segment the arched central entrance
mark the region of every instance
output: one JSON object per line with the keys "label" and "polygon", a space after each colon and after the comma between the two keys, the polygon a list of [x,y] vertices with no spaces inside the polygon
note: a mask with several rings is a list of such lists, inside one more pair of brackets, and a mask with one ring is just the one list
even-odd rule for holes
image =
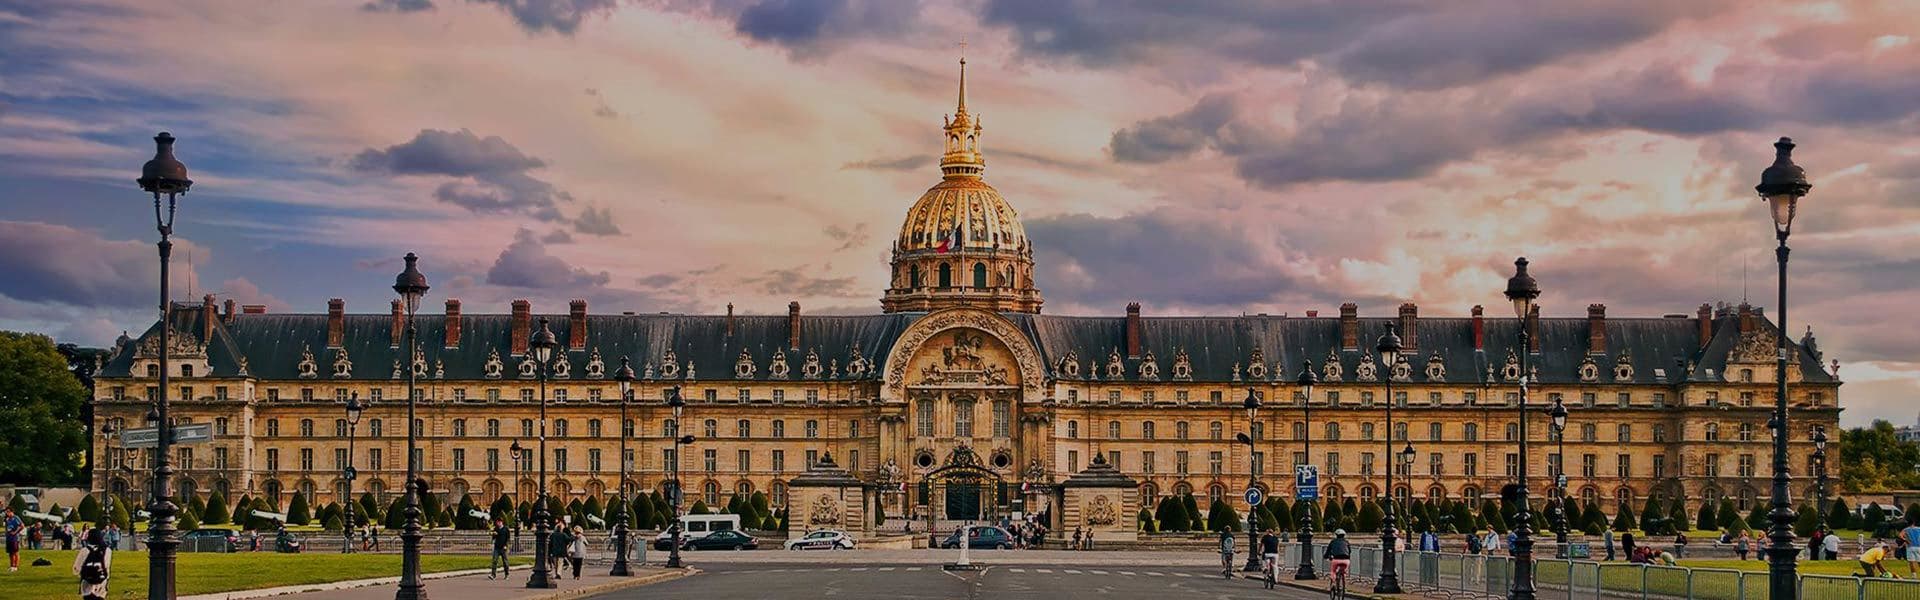
{"label": "arched central entrance", "polygon": [[928,515],[951,521],[976,521],[993,519],[1007,512],[1008,495],[1004,478],[982,465],[971,448],[962,446],[951,451],[944,465],[928,473],[919,485],[919,510]]}

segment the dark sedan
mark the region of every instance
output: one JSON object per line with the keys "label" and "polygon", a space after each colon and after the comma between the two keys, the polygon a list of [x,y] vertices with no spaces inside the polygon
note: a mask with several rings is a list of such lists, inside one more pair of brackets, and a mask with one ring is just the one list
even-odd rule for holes
{"label": "dark sedan", "polygon": [[[975,526],[967,529],[967,546],[972,549],[1011,549],[1014,544],[1012,537],[1003,529],[993,526]],[[956,530],[942,541],[939,547],[949,549],[956,549],[960,547],[960,530]]]}
{"label": "dark sedan", "polygon": [[712,532],[702,538],[696,539],[683,540],[683,548],[689,550],[745,550],[757,548],[757,539],[753,537],[735,530],[724,530]]}
{"label": "dark sedan", "polygon": [[211,552],[236,552],[238,548],[238,536],[234,530],[225,528],[202,528],[189,531],[180,535],[181,548],[186,551]]}

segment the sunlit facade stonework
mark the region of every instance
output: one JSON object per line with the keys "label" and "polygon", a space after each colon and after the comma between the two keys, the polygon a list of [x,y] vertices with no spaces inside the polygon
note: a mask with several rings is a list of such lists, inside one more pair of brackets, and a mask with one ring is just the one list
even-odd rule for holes
{"label": "sunlit facade stonework", "polygon": [[[514,457],[509,446],[536,447],[539,386],[527,344],[543,315],[559,338],[549,397],[549,491],[564,499],[607,495],[618,487],[620,436],[630,434],[632,485],[649,490],[668,480],[677,459],[690,497],[717,504],[736,492],[765,491],[783,505],[789,481],[827,453],[869,485],[867,499],[892,515],[966,517],[1059,505],[1062,482],[1102,455],[1139,483],[1145,499],[1177,492],[1232,498],[1251,479],[1273,492],[1291,493],[1293,464],[1319,464],[1325,496],[1383,494],[1388,445],[1415,448],[1414,463],[1397,465],[1394,494],[1419,498],[1474,498],[1496,493],[1518,469],[1516,409],[1521,352],[1533,368],[1531,484],[1542,497],[1563,461],[1570,495],[1591,500],[1731,497],[1744,508],[1769,490],[1768,408],[1773,403],[1774,341],[1781,332],[1755,308],[1702,305],[1688,314],[1621,318],[1590,304],[1585,317],[1545,318],[1426,317],[1411,303],[1389,315],[1361,317],[1351,303],[1330,314],[1156,318],[1132,303],[1109,317],[1042,315],[1031,248],[1012,206],[985,182],[980,120],[966,111],[964,85],[957,114],[946,121],[941,181],[909,209],[895,246],[881,315],[816,317],[792,303],[783,315],[597,314],[580,300],[551,315],[519,300],[500,312],[468,313],[457,299],[418,317],[418,350],[403,350],[401,309],[351,315],[337,299],[321,314],[273,314],[205,301],[172,307],[173,413],[179,421],[214,425],[213,441],[178,446],[178,488],[337,500],[348,463],[360,471],[353,489],[388,497],[404,488],[406,371],[419,378],[420,469],[430,491],[448,496],[529,498],[538,490],[531,456]],[[1792,460],[1796,496],[1809,490],[1810,429],[1837,423],[1839,384],[1809,335],[1791,347]],[[98,378],[97,418],[136,428],[156,392],[158,324],[137,338],[123,340]],[[624,357],[639,374],[626,423],[612,375]],[[1391,322],[1406,346],[1399,364],[1382,364],[1371,348]],[[1572,411],[1561,461],[1544,412],[1558,399]],[[354,396],[371,403],[349,454],[344,405]],[[102,470],[94,484],[138,496],[145,479]],[[662,394],[677,386],[689,402],[682,423],[672,422]],[[1321,381],[1309,398],[1293,382],[1308,362]],[[1249,392],[1265,400],[1254,423],[1240,406]],[[681,457],[670,440],[680,433],[698,437]],[[1531,330],[1532,348],[1515,348],[1521,326]],[[1255,446],[1233,443],[1234,433],[1251,431]],[[1382,408],[1396,404],[1390,432]],[[122,453],[97,439],[102,456]]]}

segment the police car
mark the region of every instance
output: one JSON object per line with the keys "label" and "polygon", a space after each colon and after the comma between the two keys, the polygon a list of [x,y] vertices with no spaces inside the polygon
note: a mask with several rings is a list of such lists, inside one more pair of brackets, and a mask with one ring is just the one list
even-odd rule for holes
{"label": "police car", "polygon": [[852,550],[855,546],[855,540],[845,532],[838,530],[821,530],[808,533],[800,538],[790,540],[785,543],[786,550]]}

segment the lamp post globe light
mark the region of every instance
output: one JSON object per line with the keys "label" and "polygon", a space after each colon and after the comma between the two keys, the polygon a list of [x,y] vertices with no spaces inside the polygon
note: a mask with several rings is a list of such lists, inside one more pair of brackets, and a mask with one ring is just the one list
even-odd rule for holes
{"label": "lamp post globe light", "polygon": [[539,330],[530,336],[529,347],[536,364],[540,390],[538,443],[539,463],[538,491],[532,516],[534,523],[535,538],[534,549],[534,566],[525,588],[552,588],[557,587],[547,568],[549,552],[548,546],[551,533],[550,515],[548,509],[547,456],[547,382],[550,364],[557,342],[554,334],[549,327],[547,318],[543,317],[539,319]]}
{"label": "lamp post globe light", "polygon": [[[515,488],[515,508],[526,506],[526,499],[519,494],[520,484],[525,483],[527,471],[530,467],[526,464],[526,460],[524,456],[525,448],[519,444],[519,440],[515,439],[510,445],[509,449],[510,459],[513,463],[516,483]],[[519,518],[516,511],[515,518],[515,537],[517,542],[519,527],[523,524],[524,519]]]}
{"label": "lamp post globe light", "polygon": [[[1303,510],[1300,518],[1298,540],[1302,546],[1301,558],[1295,573],[1295,580],[1313,580],[1318,578],[1313,561],[1313,539],[1312,508],[1313,504],[1309,504],[1309,509]],[[1306,456],[1308,465],[1312,463],[1311,434],[1314,424],[1311,418],[1311,400],[1313,396],[1313,389],[1317,381],[1312,362],[1308,360],[1303,362],[1302,369],[1295,382],[1303,392],[1303,420],[1306,424],[1306,435],[1303,441],[1303,452]],[[1315,499],[1309,499],[1308,502],[1315,502],[1318,495],[1316,490]]]}
{"label": "lamp post globe light", "polygon": [[[186,166],[173,155],[173,146],[176,140],[170,133],[162,132],[153,138],[156,144],[156,155],[143,165],[141,177],[136,180],[141,189],[153,196],[156,228],[161,238],[157,245],[160,268],[160,326],[158,334],[158,386],[154,407],[157,423],[167,422],[169,384],[170,324],[167,318],[170,300],[169,267],[172,244],[170,240],[178,198],[189,190],[192,184]],[[151,600],[172,600],[175,596],[176,554],[179,543],[175,536],[175,520],[180,508],[172,502],[171,431],[159,429],[154,453],[153,482],[148,510],[151,514],[148,595]],[[165,196],[164,213],[161,205]]]}
{"label": "lamp post globe light", "polygon": [[[1236,434],[1236,440],[1245,443],[1249,448],[1249,488],[1257,487],[1258,460],[1256,450],[1257,439],[1254,434],[1258,413],[1262,407],[1262,401],[1258,392],[1249,386],[1243,405],[1248,417],[1248,432],[1244,434]],[[1262,570],[1261,559],[1260,537],[1257,507],[1250,507],[1248,515],[1249,550],[1247,562],[1243,567],[1243,572],[1258,572]]]}
{"label": "lamp post globe light", "polygon": [[1529,260],[1521,256],[1515,260],[1516,274],[1509,279],[1505,295],[1511,302],[1520,325],[1518,335],[1519,379],[1518,426],[1520,459],[1517,468],[1516,497],[1517,510],[1515,516],[1514,539],[1510,549],[1514,564],[1512,580],[1508,596],[1509,600],[1534,600],[1536,593],[1534,575],[1532,515],[1529,508],[1528,473],[1529,456],[1528,425],[1526,410],[1528,399],[1530,340],[1529,325],[1535,301],[1541,293],[1538,283],[1527,271]]}
{"label": "lamp post globe light", "polygon": [[[1385,508],[1381,536],[1383,558],[1373,591],[1377,594],[1398,594],[1402,592],[1397,572],[1395,547],[1396,541],[1393,472],[1399,466],[1393,464],[1394,451],[1392,444],[1394,435],[1393,408],[1396,401],[1392,388],[1392,384],[1402,348],[1402,343],[1392,323],[1387,323],[1385,332],[1378,338],[1376,348],[1387,369],[1386,386],[1385,434],[1386,483],[1383,494]],[[1407,447],[1407,460],[1411,460],[1411,443]]]}
{"label": "lamp post globe light", "polygon": [[418,256],[410,252],[404,257],[405,268],[397,275],[392,289],[400,296],[406,311],[405,336],[405,359],[407,363],[407,475],[405,522],[400,536],[403,544],[402,573],[395,600],[424,600],[427,596],[420,571],[420,545],[422,540],[420,498],[427,490],[422,489],[417,458],[419,430],[416,419],[418,390],[416,364],[413,359],[416,351],[416,335],[415,314],[422,298],[430,288],[425,275],[417,269]]}
{"label": "lamp post globe light", "polygon": [[628,559],[629,545],[628,521],[631,508],[628,485],[628,452],[627,448],[629,431],[627,410],[632,394],[632,385],[635,375],[630,358],[622,356],[620,366],[613,377],[618,384],[620,393],[620,448],[619,489],[618,500],[621,504],[614,525],[614,532],[616,552],[609,576],[632,576]]}
{"label": "lamp post globe light", "polygon": [[342,479],[346,487],[345,491],[344,518],[342,523],[343,539],[343,553],[352,553],[352,542],[356,524],[354,509],[353,483],[357,476],[357,470],[351,464],[352,457],[356,456],[354,447],[357,436],[357,425],[366,407],[360,400],[356,391],[350,398],[344,409],[348,428],[348,464],[343,467]]}
{"label": "lamp post globe light", "polygon": [[1787,448],[1788,444],[1788,346],[1785,333],[1787,322],[1787,268],[1790,251],[1787,244],[1799,199],[1808,193],[1811,187],[1802,168],[1793,162],[1791,153],[1795,146],[1790,138],[1782,137],[1774,144],[1776,155],[1774,163],[1764,170],[1756,191],[1769,205],[1777,239],[1779,336],[1777,335],[1775,429],[1777,434],[1773,441],[1773,496],[1769,515],[1772,525],[1769,535],[1769,588],[1772,599],[1791,600],[1798,597],[1795,538],[1792,528],[1796,515],[1790,503]]}
{"label": "lamp post globe light", "polygon": [[665,566],[669,568],[685,568],[680,555],[682,529],[679,521],[680,507],[684,491],[684,486],[681,480],[681,465],[684,447],[693,443],[695,438],[691,435],[681,435],[680,431],[685,403],[679,385],[665,389],[665,401],[671,412],[674,425],[674,434],[673,487],[670,502],[670,522],[669,526],[670,538],[669,559]]}
{"label": "lamp post globe light", "polygon": [[[1815,428],[1812,438],[1815,450],[1812,456],[1815,462],[1816,492],[1815,515],[1815,530],[1826,531],[1825,493],[1828,478],[1826,461],[1827,457],[1826,450],[1828,439],[1824,427]],[[1821,551],[1816,547],[1814,557]]]}
{"label": "lamp post globe light", "polygon": [[1556,552],[1559,557],[1567,558],[1568,531],[1569,525],[1566,518],[1566,506],[1568,478],[1565,469],[1564,441],[1568,416],[1568,411],[1561,399],[1556,398],[1548,413],[1557,444],[1556,455],[1558,463],[1555,469],[1555,485],[1556,495],[1553,502],[1555,509],[1552,514],[1556,537]]}

